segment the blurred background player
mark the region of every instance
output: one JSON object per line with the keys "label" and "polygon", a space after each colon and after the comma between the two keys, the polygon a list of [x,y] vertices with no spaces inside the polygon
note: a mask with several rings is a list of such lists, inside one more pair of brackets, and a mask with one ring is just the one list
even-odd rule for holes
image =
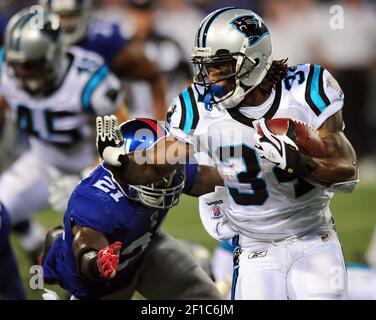
{"label": "blurred background player", "polygon": [[[55,167],[62,172],[79,174],[85,167],[94,164],[96,157],[93,136],[93,122],[96,115],[113,111],[125,120],[125,108],[120,106],[123,98],[121,85],[118,79],[110,73],[108,67],[99,55],[79,48],[66,49],[61,38],[62,34],[59,24],[59,17],[52,14],[41,14],[25,9],[13,17],[7,26],[1,71],[1,81],[0,90],[10,108],[14,120],[19,129],[27,133],[31,146],[0,178],[1,199],[8,210],[13,224],[23,221],[33,213],[39,211],[47,206],[48,188],[48,167]],[[28,253],[38,249],[42,235],[38,228],[29,228],[21,235],[21,245]],[[41,29],[36,22],[42,23]]]}
{"label": "blurred background player", "polygon": [[[145,54],[160,70],[166,84],[165,100],[169,101],[182,89],[187,85],[191,83],[193,73],[184,51],[180,44],[169,35],[164,34],[158,31],[157,26],[159,21],[157,7],[158,1],[154,0],[148,0],[144,1],[136,0],[128,0],[125,15],[123,26],[124,31],[129,39],[130,45],[137,45]],[[153,112],[150,108],[153,104],[153,96],[145,81],[131,81],[128,86],[130,113],[132,116],[143,117],[153,117]],[[165,118],[155,118],[159,120]],[[168,110],[164,109],[164,113]]]}
{"label": "blurred background player", "polygon": [[[105,164],[101,164],[86,178],[81,181],[75,189],[70,199],[64,219],[64,236],[58,235],[49,251],[46,247],[43,259],[44,276],[47,283],[57,282],[77,299],[121,298],[131,299],[136,290],[146,299],[220,299],[220,295],[212,281],[181,243],[161,231],[161,226],[169,209],[177,204],[182,192],[195,195],[209,192],[213,189],[207,182],[208,176],[204,174],[197,175],[198,165],[177,166],[173,172],[165,176],[161,175],[159,182],[147,185],[132,185],[125,182],[117,175],[116,171]],[[168,135],[167,128],[150,119],[135,119],[121,125],[119,143],[123,138],[130,152],[147,149],[158,140]],[[100,118],[101,137],[115,139],[111,132],[112,128],[105,122],[113,120],[105,117],[103,122]],[[52,242],[47,235],[47,243]]]}
{"label": "blurred background player", "polygon": [[145,56],[143,47],[136,43],[129,42],[124,36],[122,29],[117,23],[93,17],[93,8],[91,0],[78,1],[40,0],[40,3],[45,10],[52,12],[60,16],[62,29],[64,30],[63,40],[65,44],[78,46],[84,49],[98,53],[103,57],[115,75],[121,78],[141,80],[145,81],[151,92],[152,100],[150,105],[153,106],[152,115],[155,119],[163,119],[166,109],[166,101],[164,95],[165,89],[165,85],[157,65],[151,61]]}
{"label": "blurred background player", "polygon": [[12,249],[10,241],[11,225],[10,218],[8,213],[5,207],[0,202],[0,271],[0,298],[8,300],[22,300],[26,299],[26,294],[19,272],[18,266],[14,255]]}

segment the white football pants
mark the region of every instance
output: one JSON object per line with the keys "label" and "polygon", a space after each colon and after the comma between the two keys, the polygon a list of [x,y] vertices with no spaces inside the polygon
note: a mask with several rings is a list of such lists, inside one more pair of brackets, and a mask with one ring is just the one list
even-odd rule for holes
{"label": "white football pants", "polygon": [[241,248],[241,252],[234,266],[234,274],[232,287],[233,291],[233,299],[256,300],[260,299],[264,300],[307,299],[347,299],[347,275],[341,246],[335,231],[322,234],[307,235],[303,237],[286,239],[278,242],[260,244],[259,248],[253,249]]}

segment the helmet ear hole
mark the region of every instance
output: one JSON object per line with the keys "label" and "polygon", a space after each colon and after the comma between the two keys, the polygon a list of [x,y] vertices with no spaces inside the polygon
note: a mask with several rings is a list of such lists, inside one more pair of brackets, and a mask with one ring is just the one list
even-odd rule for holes
{"label": "helmet ear hole", "polygon": [[255,61],[254,67],[257,67],[259,65],[260,61],[260,60],[261,59],[257,58],[253,60]]}

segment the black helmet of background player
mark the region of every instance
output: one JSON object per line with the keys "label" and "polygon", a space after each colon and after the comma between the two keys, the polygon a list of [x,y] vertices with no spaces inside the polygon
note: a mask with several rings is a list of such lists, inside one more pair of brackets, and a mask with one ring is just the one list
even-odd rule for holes
{"label": "black helmet of background player", "polygon": [[63,59],[64,51],[61,36],[62,34],[59,23],[59,16],[52,14],[45,14],[29,9],[24,9],[13,16],[8,23],[5,34],[5,42],[4,46],[5,52],[5,61],[9,66],[10,76],[15,78],[22,88],[33,95],[44,95],[53,90],[57,85],[57,80],[59,76]]}
{"label": "black helmet of background player", "polygon": [[40,0],[39,3],[47,12],[51,12],[60,16],[61,26],[64,32],[63,36],[63,40],[66,45],[72,45],[77,43],[81,41],[85,38],[90,20],[92,15],[92,0]]}
{"label": "black helmet of background player", "polygon": [[[183,166],[178,166],[173,172],[162,179],[158,182],[145,185],[121,185],[126,196],[131,199],[139,202],[146,206],[161,209],[167,209],[176,205],[184,188],[185,182],[185,171]],[[120,128],[124,139],[124,143],[127,153],[144,150],[151,147],[159,140],[169,135],[168,129],[163,125],[155,120],[144,118],[136,118],[120,124]]]}

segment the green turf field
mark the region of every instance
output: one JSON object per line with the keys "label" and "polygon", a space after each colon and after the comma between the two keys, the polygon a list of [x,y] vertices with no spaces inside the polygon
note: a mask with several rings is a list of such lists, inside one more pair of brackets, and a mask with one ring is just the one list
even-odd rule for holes
{"label": "green turf field", "polygon": [[[361,259],[370,238],[373,227],[376,223],[376,185],[359,185],[354,193],[350,195],[336,195],[332,201],[331,207],[345,254],[347,262],[355,262]],[[179,205],[175,208],[171,210],[163,228],[174,236],[195,240],[205,245],[211,250],[215,247],[216,242],[208,236],[201,226],[197,208],[197,199],[189,197],[183,197]],[[62,215],[46,210],[37,216],[37,220],[47,228],[54,226],[58,224],[62,224]],[[14,246],[20,264],[20,268],[26,287],[29,288],[29,283],[30,277],[28,261],[18,248],[17,240],[13,239]],[[28,290],[28,295],[30,299],[41,299],[41,290]],[[59,295],[64,292],[58,289]],[[51,288],[56,289],[56,286]]]}

